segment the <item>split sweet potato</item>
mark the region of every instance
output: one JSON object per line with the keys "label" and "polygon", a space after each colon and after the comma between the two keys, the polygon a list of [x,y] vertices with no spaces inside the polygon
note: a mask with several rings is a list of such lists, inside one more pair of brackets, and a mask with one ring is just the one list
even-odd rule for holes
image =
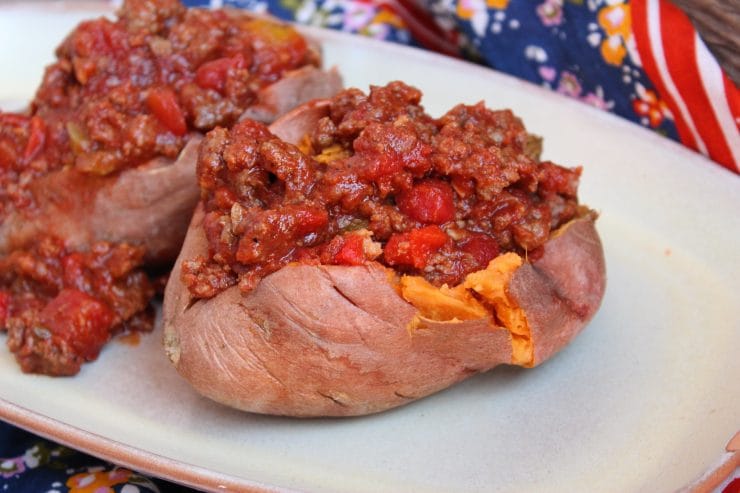
{"label": "split sweet potato", "polygon": [[[386,410],[434,393],[470,376],[507,363],[533,368],[551,357],[575,337],[596,313],[604,294],[606,277],[601,241],[595,227],[596,214],[582,205],[576,216],[552,232],[535,261],[513,252],[500,254],[484,268],[469,274],[455,287],[433,285],[420,276],[404,274],[373,260],[355,266],[292,262],[265,277],[248,293],[233,284],[209,299],[193,296],[183,281],[183,261],[209,256],[209,244],[204,226],[205,210],[201,203],[192,220],[186,239],[166,289],[163,310],[165,351],[181,375],[203,395],[230,406],[252,412],[306,417],[362,415]],[[271,132],[288,142],[304,144],[306,133],[331,111],[326,101],[309,103],[293,111],[270,127]]]}

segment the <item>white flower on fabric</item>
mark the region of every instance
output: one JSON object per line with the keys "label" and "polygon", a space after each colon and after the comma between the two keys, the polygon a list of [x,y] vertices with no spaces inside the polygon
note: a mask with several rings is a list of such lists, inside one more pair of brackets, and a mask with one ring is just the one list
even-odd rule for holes
{"label": "white flower on fabric", "polygon": [[587,36],[587,40],[589,44],[593,47],[598,47],[601,42],[602,37],[600,32],[592,32]]}
{"label": "white flower on fabric", "polygon": [[32,469],[38,467],[40,463],[40,456],[41,454],[38,446],[34,446],[26,451],[23,457],[23,460],[28,468]]}
{"label": "white flower on fabric", "polygon": [[298,23],[308,23],[309,21],[314,15],[316,11],[316,4],[313,2],[303,2],[295,13],[295,18]]}
{"label": "white flower on fabric", "polygon": [[477,36],[482,37],[485,35],[487,26],[489,21],[489,15],[486,4],[484,0],[459,0],[457,7],[457,14],[462,18],[470,21],[472,29]]}
{"label": "white flower on fabric", "polygon": [[635,38],[634,36],[630,36],[625,42],[626,49],[631,62],[638,67],[642,67],[642,63],[637,48]]}
{"label": "white flower on fabric", "polygon": [[87,474],[89,475],[83,477],[78,481],[77,486],[83,488],[90,485],[91,484],[95,481],[96,477],[94,474]]}
{"label": "white flower on fabric", "polygon": [[606,101],[603,89],[601,86],[597,86],[594,92],[586,94],[582,99],[585,102],[599,109],[606,110],[611,110],[614,106],[614,101]]}
{"label": "white flower on fabric", "polygon": [[373,5],[354,2],[350,2],[346,6],[343,17],[343,25],[345,30],[354,32],[367,26],[372,20],[375,14],[375,8]]}
{"label": "white flower on fabric", "polygon": [[525,49],[524,53],[526,58],[530,60],[533,60],[539,63],[543,63],[547,61],[548,57],[546,51],[542,47],[534,45],[528,45]]}

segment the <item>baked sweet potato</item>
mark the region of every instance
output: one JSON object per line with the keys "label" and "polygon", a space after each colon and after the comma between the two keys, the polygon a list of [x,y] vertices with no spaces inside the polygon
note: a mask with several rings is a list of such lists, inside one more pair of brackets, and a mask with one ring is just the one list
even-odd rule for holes
{"label": "baked sweet potato", "polygon": [[[576,336],[594,315],[603,297],[606,277],[602,247],[595,225],[596,213],[578,205],[544,238],[544,244],[528,252],[513,248],[484,257],[486,261],[458,276],[459,283],[440,283],[432,261],[417,269],[392,260],[403,255],[390,253],[393,236],[428,230],[429,226],[391,234],[387,240],[371,218],[369,227],[385,251],[365,257],[352,257],[345,248],[355,231],[346,233],[339,249],[323,244],[321,255],[274,253],[289,260],[272,266],[256,282],[250,277],[247,259],[252,243],[268,241],[260,237],[258,228],[269,228],[270,223],[245,205],[231,205],[232,230],[215,229],[215,218],[222,223],[205,191],[166,289],[163,310],[165,351],[179,372],[201,394],[232,407],[253,412],[306,417],[363,415],[396,407],[445,388],[465,378],[504,363],[532,367],[544,362]],[[268,159],[269,179],[262,186],[286,195],[295,194],[309,206],[322,182],[339,180],[332,173],[340,159],[371,167],[360,152],[368,143],[355,136],[405,126],[413,119],[421,130],[467,121],[506,121],[510,142],[497,141],[507,156],[539,174],[549,166],[524,156],[525,143],[530,139],[507,113],[491,113],[479,106],[457,108],[436,122],[418,111],[418,95],[397,82],[383,89],[373,88],[368,98],[352,89],[339,94],[332,102],[315,102],[295,110],[269,128],[273,134],[300,146],[304,158],[296,157],[297,148],[286,145],[280,159],[273,157],[273,147],[282,145],[257,128],[234,129],[233,140],[240,131],[258,142],[256,153]],[[431,210],[422,222],[444,225],[447,237],[441,240],[465,248],[474,237],[478,255],[485,244],[477,231],[468,238],[454,226],[462,221],[464,189],[458,174],[457,220],[449,220],[442,207]],[[400,210],[416,186],[438,186],[438,171],[419,172],[418,161],[391,171],[396,180],[412,166],[417,174],[410,189],[390,193],[382,200],[385,205],[393,194]],[[259,226],[231,245],[243,261],[231,273],[226,263],[213,264],[213,257],[229,255],[218,242],[241,229],[244,216],[256,219]],[[223,156],[230,156],[229,142],[210,135],[201,147],[199,170],[203,171],[214,162],[208,151],[219,149]],[[306,172],[307,152],[324,174],[316,174],[311,190],[301,189],[294,176]],[[369,147],[382,150],[380,162],[395,151],[390,145],[404,139],[393,133],[384,144]],[[273,166],[285,163],[290,155],[299,163],[291,174]],[[298,250],[312,244],[311,234],[321,235],[319,228],[295,243]],[[258,175],[258,160],[248,150],[250,177]],[[410,212],[412,216],[444,194],[439,193]],[[438,161],[442,143],[432,153],[416,153]],[[252,189],[267,209],[270,197]],[[563,211],[570,206],[562,198],[554,201]],[[289,229],[289,216],[285,212],[280,228]],[[201,184],[207,189],[211,175],[201,175]],[[356,133],[340,145],[340,133]],[[563,181],[577,175],[562,170]],[[324,142],[324,153],[315,150],[318,141]],[[338,205],[326,202],[330,216]],[[465,133],[467,143],[473,146],[473,134]],[[468,257],[462,254],[453,257],[461,263]],[[497,240],[500,245],[510,237],[504,234]],[[315,129],[336,128],[334,134]],[[369,234],[363,234],[365,253]],[[348,157],[352,144],[357,153]],[[539,188],[548,188],[543,177]],[[413,251],[413,238],[406,244]],[[284,207],[297,207],[294,201]]]}
{"label": "baked sweet potato", "polygon": [[199,194],[195,179],[195,152],[204,132],[216,126],[230,126],[243,115],[269,123],[296,105],[315,98],[331,96],[341,88],[341,78],[335,69],[326,71],[319,68],[321,57],[317,45],[280,22],[234,9],[221,13],[198,9],[185,9],[177,1],[161,0],[154,2],[125,2],[116,22],[101,19],[83,23],[59,46],[57,62],[50,66],[27,115],[0,115],[0,164],[12,170],[0,172],[0,196],[5,203],[0,209],[0,256],[29,245],[41,234],[60,237],[73,249],[85,248],[98,240],[146,247],[146,264],[169,265],[177,255]]}

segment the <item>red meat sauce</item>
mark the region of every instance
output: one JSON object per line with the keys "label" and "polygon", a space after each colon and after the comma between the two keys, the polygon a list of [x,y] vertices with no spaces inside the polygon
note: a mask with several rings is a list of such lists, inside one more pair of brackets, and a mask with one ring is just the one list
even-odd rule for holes
{"label": "red meat sauce", "polygon": [[[0,223],[12,209],[31,215],[36,213],[29,185],[44,175],[66,166],[87,174],[102,176],[142,164],[157,156],[176,157],[191,132],[232,125],[254,101],[259,90],[281,78],[285,72],[309,65],[318,65],[318,55],[294,29],[238,11],[186,9],[176,0],[125,0],[115,20],[103,18],[82,23],[58,46],[55,62],[47,67],[42,83],[26,113],[0,113]],[[151,302],[154,292],[152,282],[141,269],[144,253],[140,248],[123,244],[97,243],[75,252],[65,249],[63,239],[39,237],[28,248],[0,258],[0,331],[8,330],[7,342],[24,371],[57,375],[77,374],[82,363],[93,359],[113,333],[152,329]],[[60,194],[79,193],[75,190],[59,190]]]}
{"label": "red meat sauce", "polygon": [[231,125],[254,100],[259,89],[277,80],[287,71],[307,65],[318,65],[318,56],[298,33],[289,27],[225,10],[186,9],[177,0],[125,0],[116,20],[102,18],[81,23],[58,47],[55,62],[47,67],[42,83],[27,113],[0,113],[0,221],[11,203],[16,208],[30,207],[30,197],[26,185],[37,177],[64,166],[73,166],[83,172],[105,175],[140,164],[157,155],[175,157],[183,146],[189,131],[206,131],[215,127]]}
{"label": "red meat sauce", "polygon": [[58,238],[48,236],[42,238],[29,250],[17,250],[0,260],[0,330],[7,330],[7,344],[24,372],[54,375],[75,375],[80,369],[82,363],[96,359],[103,346],[114,334],[152,330],[154,310],[149,303],[154,294],[154,287],[141,267],[145,251],[141,248],[124,244],[96,243],[84,252],[68,250]]}
{"label": "red meat sauce", "polygon": [[539,161],[540,139],[528,134],[521,122],[510,110],[492,111],[482,104],[457,106],[437,120],[428,115],[420,104],[421,92],[398,81],[383,87],[372,87],[367,95],[356,89],[344,90],[331,100],[329,115],[321,120],[298,147],[278,140],[263,124],[243,120],[228,131],[219,127],[208,134],[199,151],[198,176],[206,212],[203,223],[209,245],[210,257],[190,259],[183,264],[183,281],[196,297],[210,297],[236,283],[245,294],[254,288],[261,278],[291,262],[314,264],[360,265],[376,261],[401,273],[422,276],[435,285],[458,285],[468,273],[485,268],[499,253],[513,251],[537,259],[552,231],[578,215],[577,188],[581,169],[568,169],[547,161]]}

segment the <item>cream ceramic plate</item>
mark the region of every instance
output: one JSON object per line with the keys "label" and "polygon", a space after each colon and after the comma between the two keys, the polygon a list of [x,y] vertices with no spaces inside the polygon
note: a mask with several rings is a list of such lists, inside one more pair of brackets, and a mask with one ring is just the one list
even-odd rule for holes
{"label": "cream ceramic plate", "polygon": [[[0,350],[0,417],[134,468],[206,488],[257,486],[325,492],[428,491],[671,491],[693,480],[714,463],[740,424],[740,321],[737,298],[740,291],[740,179],[673,143],[597,110],[483,68],[426,53],[328,32],[315,32],[324,44],[327,62],[339,66],[350,85],[380,84],[398,78],[424,89],[426,107],[436,115],[458,102],[485,100],[493,107],[512,107],[533,131],[545,137],[545,157],[571,165],[584,165],[581,199],[602,212],[598,225],[604,241],[608,265],[608,288],[603,307],[585,332],[555,358],[533,371],[502,367],[426,399],[384,414],[357,419],[295,420],[258,416],[232,411],[197,396],[176,374],[160,349],[160,332],[143,337],[137,348],[114,342],[75,378],[55,379],[21,374],[8,351]],[[33,4],[20,7],[6,4],[0,8],[0,99],[21,101],[31,96],[54,47],[85,10]]]}

